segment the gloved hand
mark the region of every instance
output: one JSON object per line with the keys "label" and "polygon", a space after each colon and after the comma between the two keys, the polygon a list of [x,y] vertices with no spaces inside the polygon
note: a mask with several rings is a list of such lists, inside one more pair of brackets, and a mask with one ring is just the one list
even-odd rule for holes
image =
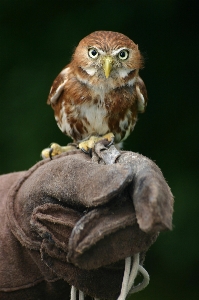
{"label": "gloved hand", "polygon": [[1,200],[0,215],[2,227],[0,234],[0,260],[0,299],[49,299],[69,299],[71,284],[89,296],[97,298],[116,299],[120,292],[124,270],[124,258],[140,253],[142,264],[146,252],[150,246],[156,239],[159,231],[172,228],[173,197],[167,184],[160,170],[155,163],[143,156],[132,152],[118,152],[113,145],[108,150],[100,143],[95,146],[92,158],[77,150],[63,154],[50,160],[41,161],[27,171],[0,176],[0,196]]}

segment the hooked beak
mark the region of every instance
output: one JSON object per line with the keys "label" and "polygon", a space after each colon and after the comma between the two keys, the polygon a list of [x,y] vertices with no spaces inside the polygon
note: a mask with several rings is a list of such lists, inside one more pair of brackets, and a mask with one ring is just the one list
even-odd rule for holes
{"label": "hooked beak", "polygon": [[103,57],[103,68],[105,75],[106,78],[108,78],[110,74],[112,67],[113,60],[111,56],[107,56]]}

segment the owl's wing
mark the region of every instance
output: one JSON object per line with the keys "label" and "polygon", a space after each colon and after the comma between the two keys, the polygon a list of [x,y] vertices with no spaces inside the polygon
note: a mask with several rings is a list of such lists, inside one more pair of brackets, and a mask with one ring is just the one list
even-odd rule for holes
{"label": "owl's wing", "polygon": [[138,111],[139,113],[143,113],[145,111],[147,104],[147,100],[148,100],[146,87],[143,81],[139,76],[137,79],[136,85],[136,89],[138,102]]}
{"label": "owl's wing", "polygon": [[71,68],[67,67],[66,68],[62,70],[60,74],[58,75],[54,81],[50,90],[50,92],[47,100],[47,104],[56,104],[56,103],[62,92],[66,83],[68,80],[68,74],[70,69]]}

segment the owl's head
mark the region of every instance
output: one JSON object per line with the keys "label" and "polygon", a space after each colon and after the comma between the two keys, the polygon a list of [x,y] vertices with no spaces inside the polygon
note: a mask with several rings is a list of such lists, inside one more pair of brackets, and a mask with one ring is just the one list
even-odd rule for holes
{"label": "owl's head", "polygon": [[97,75],[97,77],[106,79],[111,78],[125,78],[129,73],[133,71],[138,70],[143,67],[143,60],[137,45],[130,39],[126,36],[120,33],[108,31],[96,31],[82,39],[77,47],[73,56],[73,61],[76,65],[84,70],[88,75],[92,76]]}

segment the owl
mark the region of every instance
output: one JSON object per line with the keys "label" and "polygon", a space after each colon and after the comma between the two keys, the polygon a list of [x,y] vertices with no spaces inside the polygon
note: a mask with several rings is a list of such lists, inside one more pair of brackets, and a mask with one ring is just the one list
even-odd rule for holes
{"label": "owl", "polygon": [[[145,85],[139,75],[139,69],[143,68],[143,59],[137,45],[130,39],[121,33],[109,31],[96,31],[82,39],[75,50],[71,61],[60,73],[53,82],[48,98],[47,102],[53,108],[56,122],[63,133],[72,138],[74,144],[85,152],[89,151],[97,141],[106,139],[108,142],[118,144],[125,140],[133,130],[137,120],[137,115],[144,112],[147,102],[147,93]],[[57,144],[52,144],[50,150],[50,155],[55,155],[67,150],[69,147],[62,147]],[[45,149],[42,153],[42,157],[49,157],[49,150]]]}

